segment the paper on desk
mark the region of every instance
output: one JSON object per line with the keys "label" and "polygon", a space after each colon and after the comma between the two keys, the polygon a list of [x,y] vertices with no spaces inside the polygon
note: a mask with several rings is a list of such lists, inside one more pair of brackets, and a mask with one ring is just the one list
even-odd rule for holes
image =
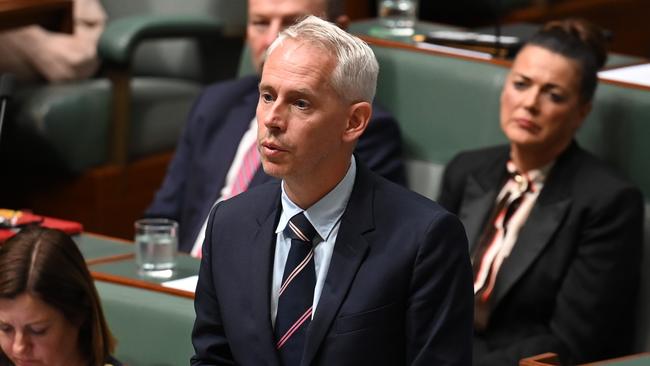
{"label": "paper on desk", "polygon": [[493,57],[489,53],[459,48],[441,45],[424,42],[416,42],[416,45],[421,48],[448,53],[469,57],[483,59],[490,59]]}
{"label": "paper on desk", "polygon": [[198,275],[188,277],[169,281],[167,281],[162,283],[162,286],[177,289],[194,293],[196,290],[198,279]]}
{"label": "paper on desk", "polygon": [[650,63],[645,64],[623,67],[599,72],[599,77],[603,79],[618,81],[641,85],[650,86]]}

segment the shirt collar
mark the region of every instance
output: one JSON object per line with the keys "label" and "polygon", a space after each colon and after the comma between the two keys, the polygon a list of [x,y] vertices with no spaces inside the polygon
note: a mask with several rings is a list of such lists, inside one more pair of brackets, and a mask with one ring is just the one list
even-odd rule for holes
{"label": "shirt collar", "polygon": [[506,164],[506,168],[511,175],[520,174],[526,178],[533,186],[533,191],[539,191],[542,187],[547,177],[549,172],[555,163],[555,160],[552,161],[545,165],[541,167],[536,169],[532,169],[522,174],[518,172],[514,163],[512,160],[508,160]]}
{"label": "shirt collar", "polygon": [[[305,216],[314,227],[319,235],[323,240],[327,240],[336,225],[342,216],[352,191],[356,175],[356,164],[355,157],[352,156],[350,165],[345,176],[331,191],[305,211]],[[282,212],[276,230],[276,234],[284,230],[290,218],[304,210],[291,201],[285,191],[284,184],[281,184],[282,192],[281,196]]]}

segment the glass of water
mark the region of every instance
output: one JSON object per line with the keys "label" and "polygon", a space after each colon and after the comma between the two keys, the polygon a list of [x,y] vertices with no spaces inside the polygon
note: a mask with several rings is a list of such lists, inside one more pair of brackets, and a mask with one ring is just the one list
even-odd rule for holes
{"label": "glass of water", "polygon": [[136,262],[142,274],[157,277],[171,277],[174,268],[176,264],[176,255],[178,248],[178,223],[173,220],[161,218],[147,218],[136,220],[135,226]]}
{"label": "glass of water", "polygon": [[381,23],[388,28],[390,28],[392,33],[396,35],[409,36],[414,34],[414,27],[417,17],[418,0],[378,0],[377,4],[378,14]]}

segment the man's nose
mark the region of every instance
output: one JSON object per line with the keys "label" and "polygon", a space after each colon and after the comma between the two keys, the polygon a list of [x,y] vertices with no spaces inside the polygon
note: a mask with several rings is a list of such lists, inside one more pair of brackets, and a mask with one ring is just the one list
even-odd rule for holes
{"label": "man's nose", "polygon": [[282,30],[282,22],[279,20],[273,20],[270,24],[270,25],[264,37],[264,47],[266,50],[277,37],[278,35]]}
{"label": "man's nose", "polygon": [[285,111],[281,104],[276,102],[269,104],[265,111],[264,120],[264,125],[269,129],[278,129],[282,130],[285,125],[285,118],[284,113]]}

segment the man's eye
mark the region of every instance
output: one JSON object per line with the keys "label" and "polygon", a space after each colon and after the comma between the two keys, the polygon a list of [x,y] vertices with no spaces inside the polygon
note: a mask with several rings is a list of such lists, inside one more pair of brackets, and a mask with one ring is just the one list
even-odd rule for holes
{"label": "man's eye", "polygon": [[268,103],[273,101],[273,97],[268,93],[262,93],[261,96],[261,98],[263,101]]}
{"label": "man's eye", "polygon": [[309,103],[306,101],[301,99],[294,101],[294,105],[300,109],[306,109],[309,107]]}
{"label": "man's eye", "polygon": [[13,331],[13,327],[9,326],[10,325],[2,324],[4,325],[0,325],[0,332],[7,333],[9,333]]}
{"label": "man's eye", "polygon": [[256,28],[263,28],[268,27],[269,23],[268,21],[262,20],[255,20],[251,21],[252,26],[253,26]]}

